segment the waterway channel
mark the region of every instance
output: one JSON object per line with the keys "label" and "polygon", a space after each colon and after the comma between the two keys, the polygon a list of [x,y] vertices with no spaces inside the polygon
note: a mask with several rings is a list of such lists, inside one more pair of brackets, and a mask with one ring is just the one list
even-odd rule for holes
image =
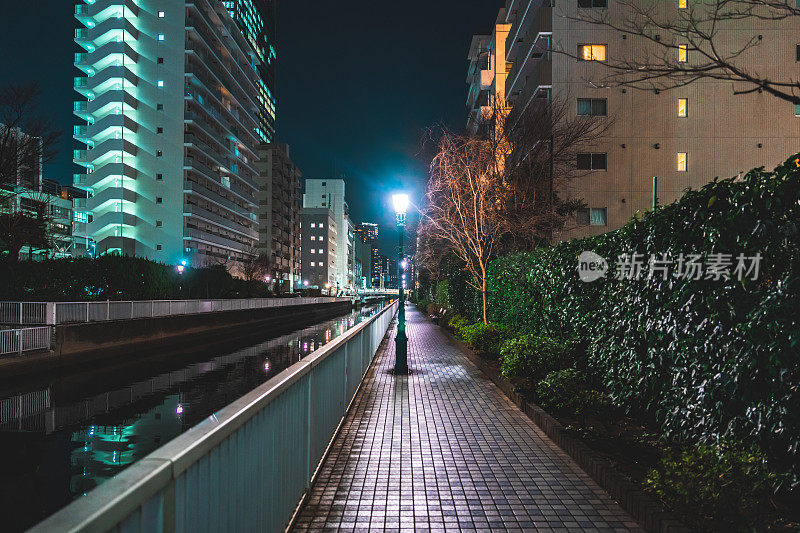
{"label": "waterway channel", "polygon": [[14,391],[0,391],[0,510],[4,531],[19,531],[28,528],[115,475],[125,468],[362,321],[379,311],[382,306],[370,306],[310,327],[237,346],[234,339],[228,348],[192,348],[166,357],[162,354],[144,354],[135,361],[111,368],[91,368],[49,377]]}

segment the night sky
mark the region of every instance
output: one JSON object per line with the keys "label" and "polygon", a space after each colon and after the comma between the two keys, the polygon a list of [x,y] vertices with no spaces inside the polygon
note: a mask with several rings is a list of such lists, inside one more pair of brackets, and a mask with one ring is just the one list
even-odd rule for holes
{"label": "night sky", "polygon": [[[390,254],[392,242],[385,231],[394,223],[390,205],[390,192],[401,188],[410,192],[413,201],[422,201],[426,170],[420,154],[420,139],[425,128],[439,123],[459,129],[466,123],[466,56],[473,33],[488,33],[504,0],[419,0],[387,1],[278,0],[278,42],[277,85],[278,141],[290,143],[293,159],[307,178],[327,178],[339,173],[347,174],[346,194],[354,220],[377,222],[382,225],[381,249]],[[45,168],[45,176],[68,184],[74,171],[71,161],[72,103],[77,95],[72,89],[72,78],[80,73],[73,68],[73,34],[78,22],[72,17],[74,3],[69,0],[39,0],[17,3],[0,20],[0,83],[38,81],[44,89],[42,109],[65,134],[59,157]]]}

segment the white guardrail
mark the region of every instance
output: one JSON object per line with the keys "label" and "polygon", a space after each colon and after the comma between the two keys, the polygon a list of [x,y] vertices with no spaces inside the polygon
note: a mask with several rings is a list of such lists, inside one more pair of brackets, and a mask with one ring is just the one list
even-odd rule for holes
{"label": "white guardrail", "polygon": [[351,298],[319,297],[302,297],[300,298],[269,298],[214,300],[161,300],[127,301],[59,302],[0,302],[0,324],[28,325],[41,324],[54,325],[68,323],[79,323],[206,313],[210,312],[242,310],[346,301]]}
{"label": "white guardrail", "polygon": [[51,344],[52,328],[48,326],[40,327],[0,330],[0,355],[13,354],[21,355],[22,353],[27,351],[49,349]]}
{"label": "white guardrail", "polygon": [[116,476],[31,529],[35,532],[168,531],[177,533],[207,531],[279,532],[287,527],[298,504],[309,487],[315,471],[346,412],[398,308],[396,301],[377,314],[341,335],[268,381],[126,469]]}

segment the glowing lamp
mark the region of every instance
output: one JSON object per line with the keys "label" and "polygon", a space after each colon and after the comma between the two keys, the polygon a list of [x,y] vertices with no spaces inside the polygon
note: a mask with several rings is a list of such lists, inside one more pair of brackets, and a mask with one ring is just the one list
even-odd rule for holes
{"label": "glowing lamp", "polygon": [[401,215],[406,214],[409,204],[409,196],[406,194],[393,194],[392,197],[393,204],[396,214]]}

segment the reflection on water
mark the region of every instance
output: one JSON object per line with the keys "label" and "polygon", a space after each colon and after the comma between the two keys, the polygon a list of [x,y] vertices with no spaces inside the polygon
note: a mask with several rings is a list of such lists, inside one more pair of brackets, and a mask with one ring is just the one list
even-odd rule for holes
{"label": "reflection on water", "polygon": [[342,317],[225,354],[195,354],[192,362],[176,364],[163,361],[146,361],[136,367],[93,376],[56,378],[48,385],[0,400],[0,510],[3,517],[3,530],[20,530],[32,525],[121,471],[126,467],[233,401],[378,311],[379,307],[369,307]]}

